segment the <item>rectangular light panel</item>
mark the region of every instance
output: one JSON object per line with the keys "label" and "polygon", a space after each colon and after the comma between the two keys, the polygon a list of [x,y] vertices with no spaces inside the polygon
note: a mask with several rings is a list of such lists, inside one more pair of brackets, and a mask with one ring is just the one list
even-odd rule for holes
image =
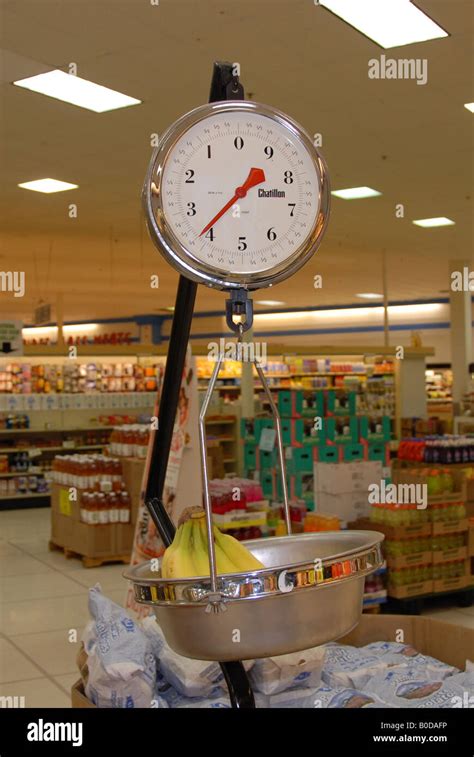
{"label": "rectangular light panel", "polygon": [[55,70],[13,82],[17,86],[99,113],[139,104],[141,101],[116,91],[74,75],[68,74],[60,70]]}
{"label": "rectangular light panel", "polygon": [[319,5],[323,6],[357,29],[385,49],[439,38],[447,37],[448,33],[408,0],[320,0]]}

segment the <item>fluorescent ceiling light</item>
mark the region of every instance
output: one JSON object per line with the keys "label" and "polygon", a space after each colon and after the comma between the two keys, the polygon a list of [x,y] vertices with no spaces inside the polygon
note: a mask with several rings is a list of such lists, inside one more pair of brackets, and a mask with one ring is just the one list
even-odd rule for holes
{"label": "fluorescent ceiling light", "polygon": [[383,294],[375,293],[367,292],[369,293],[357,293],[356,296],[360,298],[372,300],[379,299],[383,299]]}
{"label": "fluorescent ceiling light", "polygon": [[[328,310],[275,313],[257,313],[254,317],[256,325],[272,324],[277,325],[301,324],[301,322],[318,325],[318,321],[327,322],[341,322],[346,323],[350,320],[356,322],[365,319],[370,323],[381,323],[384,311],[382,306],[375,307],[357,308],[344,307]],[[443,306],[437,303],[421,303],[423,304],[388,306],[389,314],[400,319],[410,315],[427,316],[439,312]]]}
{"label": "fluorescent ceiling light", "polygon": [[470,111],[472,113],[474,113],[474,102],[470,103],[468,103],[464,104],[464,107]]}
{"label": "fluorescent ceiling light", "polygon": [[382,194],[380,192],[369,187],[363,186],[361,187],[356,187],[332,191],[331,194],[339,198],[347,200],[356,199],[360,199],[379,196]]}
{"label": "fluorescent ceiling light", "polygon": [[84,108],[100,113],[134,105],[140,104],[140,100],[128,96],[116,91],[77,76],[71,75],[57,69],[43,74],[12,82],[17,86]]}
{"label": "fluorescent ceiling light", "polygon": [[443,217],[433,217],[435,218],[430,218],[415,220],[413,220],[413,224],[424,228],[428,228],[453,225],[456,223],[449,218]]}
{"label": "fluorescent ceiling light", "polygon": [[[99,324],[95,323],[87,323],[83,324],[69,324],[63,326],[63,332],[66,334],[72,334],[77,333],[81,334],[94,333],[99,329]],[[22,329],[23,336],[35,336],[44,335],[42,336],[50,335],[52,336],[56,334],[57,330],[57,326],[46,326],[42,327],[26,327]]]}
{"label": "fluorescent ceiling light", "polygon": [[319,0],[319,4],[325,7],[351,25],[385,49],[449,36],[448,33],[408,0],[353,0]]}
{"label": "fluorescent ceiling light", "polygon": [[255,302],[257,303],[256,304],[267,306],[274,306],[285,305],[285,302],[281,301],[273,300],[259,300]]}
{"label": "fluorescent ceiling light", "polygon": [[42,193],[53,193],[78,188],[78,185],[49,178],[46,178],[18,184],[18,187]]}

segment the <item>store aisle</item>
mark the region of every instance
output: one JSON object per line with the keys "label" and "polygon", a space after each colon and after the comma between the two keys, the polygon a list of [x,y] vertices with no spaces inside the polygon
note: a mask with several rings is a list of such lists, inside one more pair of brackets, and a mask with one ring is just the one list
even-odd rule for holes
{"label": "store aisle", "polygon": [[[24,697],[24,707],[70,707],[70,687],[78,678],[75,660],[84,626],[88,619],[87,600],[89,587],[99,582],[104,592],[116,602],[122,603],[127,586],[122,578],[123,565],[111,565],[93,569],[84,569],[79,559],[66,559],[61,552],[49,552],[50,510],[45,508],[20,511],[5,511],[0,513],[0,697]],[[77,642],[72,637],[72,631],[77,631]]]}

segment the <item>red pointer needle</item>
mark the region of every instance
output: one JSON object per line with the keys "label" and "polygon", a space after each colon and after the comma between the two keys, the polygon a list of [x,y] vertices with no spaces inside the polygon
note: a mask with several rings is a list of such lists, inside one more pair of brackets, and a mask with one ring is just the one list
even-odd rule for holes
{"label": "red pointer needle", "polygon": [[249,189],[265,181],[265,176],[264,171],[260,168],[251,168],[246,181],[241,186],[236,188],[234,195],[209,223],[203,229],[199,236],[201,236],[207,232],[231,207],[237,200],[245,197]]}

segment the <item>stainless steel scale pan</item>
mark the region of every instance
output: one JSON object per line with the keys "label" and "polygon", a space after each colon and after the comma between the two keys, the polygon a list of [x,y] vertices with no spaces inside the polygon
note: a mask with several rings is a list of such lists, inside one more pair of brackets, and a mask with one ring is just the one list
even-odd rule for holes
{"label": "stainless steel scale pan", "polygon": [[226,661],[272,656],[306,649],[338,638],[349,632],[358,622],[362,609],[364,577],[382,565],[381,544],[384,535],[369,531],[341,531],[316,533],[252,540],[243,543],[268,568],[250,573],[229,574],[217,577],[217,590],[221,596],[225,611],[209,612],[209,597],[213,594],[210,577],[200,577],[176,581],[160,579],[160,572],[152,571],[150,562],[129,569],[124,575],[134,583],[135,599],[151,606],[169,644],[177,652],[185,656],[200,659]]}

